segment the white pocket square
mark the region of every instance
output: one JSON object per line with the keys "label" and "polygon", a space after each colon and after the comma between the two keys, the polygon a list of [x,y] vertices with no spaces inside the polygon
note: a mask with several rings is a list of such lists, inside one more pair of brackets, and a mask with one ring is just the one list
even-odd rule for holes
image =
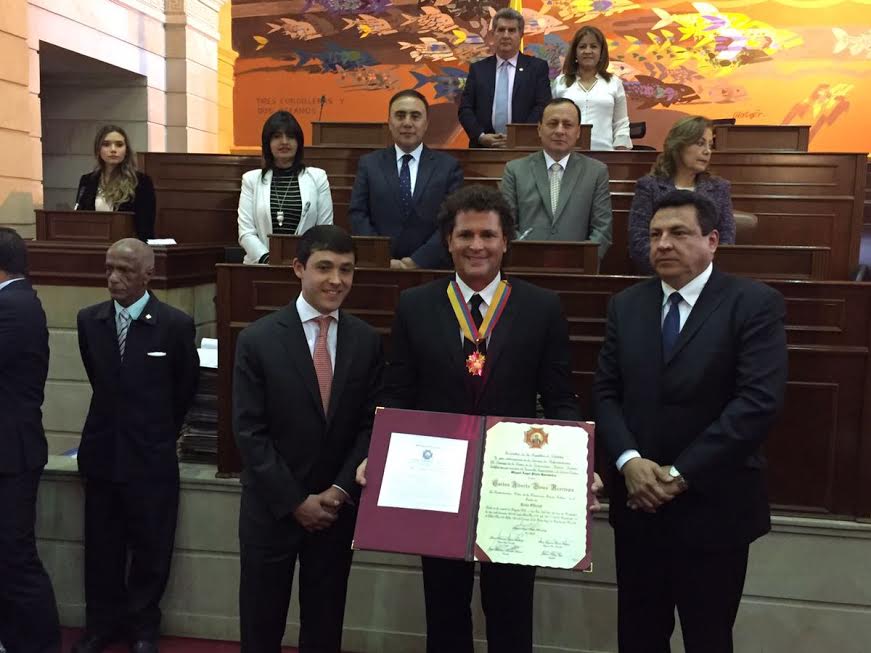
{"label": "white pocket square", "polygon": [[167,355],[166,352],[159,351],[156,351],[152,352],[147,352],[147,356],[154,357],[164,357]]}

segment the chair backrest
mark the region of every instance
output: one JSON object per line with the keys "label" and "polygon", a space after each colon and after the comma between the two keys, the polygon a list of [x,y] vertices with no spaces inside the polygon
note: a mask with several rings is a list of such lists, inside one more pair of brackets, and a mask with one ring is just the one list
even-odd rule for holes
{"label": "chair backrest", "polygon": [[736,228],[736,244],[741,244],[743,245],[752,244],[753,240],[753,236],[758,224],[758,219],[756,215],[751,213],[740,211],[733,211]]}
{"label": "chair backrest", "polygon": [[629,129],[629,134],[631,139],[639,139],[643,138],[646,134],[646,122],[630,122]]}

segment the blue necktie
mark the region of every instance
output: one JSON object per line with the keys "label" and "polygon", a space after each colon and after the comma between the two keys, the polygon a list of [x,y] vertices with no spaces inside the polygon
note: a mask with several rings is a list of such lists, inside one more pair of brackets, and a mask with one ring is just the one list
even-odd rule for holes
{"label": "blue necktie", "polygon": [[409,163],[413,158],[411,154],[404,154],[402,157],[402,165],[399,177],[400,197],[400,201],[404,217],[407,218],[412,214],[412,199],[411,180]]}
{"label": "blue necktie", "polygon": [[497,71],[494,104],[494,110],[493,127],[495,133],[505,134],[507,130],[509,93],[508,84],[508,63],[504,60]]}
{"label": "blue necktie", "polygon": [[677,341],[680,330],[680,323],[679,304],[683,298],[678,292],[674,292],[667,298],[670,305],[668,312],[662,325],[662,334],[663,356],[668,357]]}

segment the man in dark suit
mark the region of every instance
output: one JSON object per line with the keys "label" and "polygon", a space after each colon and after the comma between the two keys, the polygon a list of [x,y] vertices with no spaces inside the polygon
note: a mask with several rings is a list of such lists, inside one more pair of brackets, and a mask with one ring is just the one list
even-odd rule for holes
{"label": "man in dark suit", "polygon": [[689,191],[674,191],[660,200],[650,225],[651,263],[657,276],[618,293],[610,303],[606,333],[594,385],[598,435],[614,465],[610,493],[610,517],[615,534],[618,591],[619,649],[621,653],[667,653],[677,607],[687,653],[732,653],[732,630],[743,590],[750,543],[771,528],[761,447],[783,402],[787,373],[784,297],[763,283],[724,274],[711,264],[718,244],[716,207],[705,197]]}
{"label": "man in dark suit", "polygon": [[506,127],[507,123],[527,123],[534,124],[540,121],[545,106],[551,98],[548,63],[542,59],[518,53],[524,30],[524,19],[521,13],[509,8],[503,8],[496,12],[493,18],[491,28],[495,38],[495,55],[471,64],[458,109],[458,118],[469,138],[469,147],[506,147]]}
{"label": "man in dark suit", "polygon": [[2,227],[0,231],[0,508],[0,648],[5,646],[9,653],[57,653],[60,649],[60,635],[57,610],[51,582],[38,556],[34,529],[39,478],[47,461],[47,444],[43,429],[41,408],[49,361],[48,334],[45,315],[38,297],[27,278],[27,251],[25,243],[13,229]]}
{"label": "man in dark suit", "polygon": [[445,197],[463,183],[463,173],[456,159],[447,154],[431,150],[422,144],[428,124],[428,102],[415,90],[403,90],[394,95],[389,104],[389,126],[395,145],[361,156],[351,198],[349,212],[353,235],[378,235],[391,237],[391,267],[395,269],[438,268],[446,264],[446,254],[441,243],[436,222],[438,211]]}
{"label": "man in dark suit", "polygon": [[[440,230],[454,263],[455,275],[402,292],[391,334],[392,355],[385,377],[385,406],[465,414],[536,417],[536,398],[539,394],[546,418],[580,420],[578,402],[570,378],[568,329],[558,295],[515,278],[509,282],[510,293],[501,318],[477,351],[463,336],[448,296],[449,283],[455,280],[476,322],[485,316],[503,279],[500,269],[509,242],[515,235],[511,209],[497,189],[474,185],[462,188],[447,199],[440,215]],[[426,608],[428,653],[471,653],[473,649],[471,608],[475,563],[426,557],[422,561]],[[488,645],[490,651],[519,653],[532,651],[532,630],[534,567],[482,563],[480,569],[482,606],[485,614]],[[483,375],[475,376],[468,368],[479,353],[485,356]],[[365,484],[365,464],[358,473],[358,481]]]}
{"label": "man in dark suit", "polygon": [[179,498],[179,473],[176,452],[177,437],[196,390],[199,364],[195,346],[195,326],[190,316],[161,302],[146,289],[154,271],[154,254],[150,247],[136,239],[123,239],[110,247],[106,255],[106,271],[110,300],[80,310],[77,321],[80,352],[93,392],[78,454],[78,464],[85,490],[85,569],[86,633],[73,649],[74,653],[98,653],[116,639],[128,638],[133,653],[156,653],[161,614],[159,604],[169,576]]}
{"label": "man in dark suit", "polygon": [[355,256],[352,238],[338,226],[324,225],[311,228],[301,238],[292,267],[302,286],[296,301],[242,330],[237,342],[233,388],[233,425],[244,467],[239,525],[241,564],[240,591],[241,653],[279,653],[286,623],[295,563],[300,562],[300,623],[299,648],[301,653],[340,653],[347,581],[352,559],[351,544],[356,516],[355,502],[360,492],[354,482],[356,468],[366,456],[381,379],[382,361],[380,337],[370,325],[339,309],[353,282]]}

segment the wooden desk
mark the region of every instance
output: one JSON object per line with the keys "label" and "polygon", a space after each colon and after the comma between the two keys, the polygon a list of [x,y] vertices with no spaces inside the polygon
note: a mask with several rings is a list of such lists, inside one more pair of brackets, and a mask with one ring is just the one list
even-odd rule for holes
{"label": "wooden desk", "polygon": [[387,122],[350,122],[312,121],[312,145],[317,146],[326,145],[349,146],[369,146],[375,148],[385,147],[393,143]]}
{"label": "wooden desk", "polygon": [[514,272],[545,271],[578,274],[599,274],[598,244],[592,241],[573,242],[569,241],[520,241],[516,240],[511,242],[504,260],[505,269]]}
{"label": "wooden desk", "polygon": [[725,151],[808,152],[810,126],[804,125],[718,125],[713,128],[716,152]]}
{"label": "wooden desk", "polygon": [[[538,132],[538,124],[513,123],[507,124],[507,149],[528,149],[537,150],[541,148],[541,141]],[[584,124],[580,124],[580,135],[577,143],[575,149],[580,150],[589,150],[591,143],[591,133],[592,125]]]}
{"label": "wooden desk", "polygon": [[[778,281],[769,283],[786,297],[789,380],[784,411],[766,445],[772,501],[782,509],[824,515],[871,516],[871,406],[866,405],[871,389],[871,283]],[[218,265],[219,404],[219,472],[236,473],[241,466],[233,440],[231,420],[232,368],[237,335],[246,324],[288,303],[299,293],[299,285],[282,267]],[[611,296],[641,279],[634,277],[537,273],[517,276],[559,293],[570,326],[572,378],[580,397],[584,416],[590,416],[590,389],[605,328],[606,307]],[[383,334],[387,348],[394,308],[403,289],[441,277],[449,272],[360,270],[355,277],[354,286],[345,303],[345,309],[370,323]]]}
{"label": "wooden desk", "polygon": [[715,260],[718,266],[725,271],[741,276],[770,279],[826,280],[829,267],[830,249],[821,247],[769,246],[744,245],[720,245],[717,250]]}
{"label": "wooden desk", "polygon": [[[369,268],[390,269],[390,241],[389,237],[371,236],[353,236],[356,252],[356,268]],[[291,265],[296,255],[296,251],[300,236],[294,235],[270,235],[270,255],[269,259],[271,265]]]}
{"label": "wooden desk", "polygon": [[132,212],[71,211],[65,210],[46,210],[36,209],[36,238],[41,241],[61,241],[83,243],[99,243],[108,245],[124,238],[135,238],[136,234]]}

